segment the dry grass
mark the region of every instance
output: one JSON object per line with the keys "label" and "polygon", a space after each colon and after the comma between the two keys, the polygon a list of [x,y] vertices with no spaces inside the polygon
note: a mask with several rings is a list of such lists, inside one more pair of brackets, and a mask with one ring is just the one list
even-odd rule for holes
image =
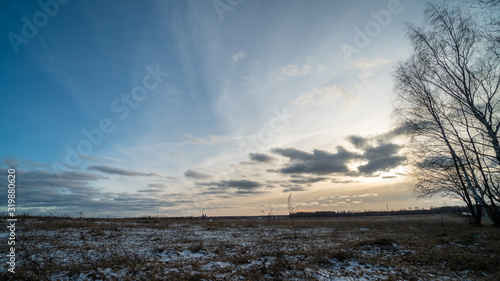
{"label": "dry grass", "polygon": [[289,219],[244,219],[180,220],[151,218],[139,219],[27,218],[19,219],[18,242],[17,246],[18,257],[16,274],[7,273],[5,264],[0,274],[0,280],[222,280],[334,280],[348,280],[362,278],[370,280],[500,280],[500,229],[487,226],[473,227],[467,224],[460,218],[452,216],[409,216],[389,218],[382,217],[294,219],[293,228]]}

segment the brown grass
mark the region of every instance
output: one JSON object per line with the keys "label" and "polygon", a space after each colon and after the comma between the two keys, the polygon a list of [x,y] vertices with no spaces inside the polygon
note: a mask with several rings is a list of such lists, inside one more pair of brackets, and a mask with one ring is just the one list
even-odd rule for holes
{"label": "brown grass", "polygon": [[154,218],[135,219],[23,218],[18,221],[17,273],[13,275],[4,270],[0,271],[0,280],[55,280],[59,279],[116,280],[238,280],[315,280],[342,276],[375,280],[467,279],[476,280],[500,280],[500,229],[488,226],[472,227],[456,216],[428,216],[385,217],[294,219],[293,228],[287,218],[266,219],[246,219],[178,220]]}

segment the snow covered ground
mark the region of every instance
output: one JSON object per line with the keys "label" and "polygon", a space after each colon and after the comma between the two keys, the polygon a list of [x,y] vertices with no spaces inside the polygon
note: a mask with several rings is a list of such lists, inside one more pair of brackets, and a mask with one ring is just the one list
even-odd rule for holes
{"label": "snow covered ground", "polygon": [[[500,230],[492,227],[473,228],[456,217],[413,216],[393,218],[326,218],[295,220],[280,218],[245,219],[179,220],[151,218],[147,219],[110,219],[26,218],[18,220],[16,251],[16,274],[7,272],[8,264],[1,263],[1,280],[247,280],[480,280],[499,280]],[[0,241],[6,241],[6,233],[1,232]],[[6,256],[7,246],[1,256]]]}

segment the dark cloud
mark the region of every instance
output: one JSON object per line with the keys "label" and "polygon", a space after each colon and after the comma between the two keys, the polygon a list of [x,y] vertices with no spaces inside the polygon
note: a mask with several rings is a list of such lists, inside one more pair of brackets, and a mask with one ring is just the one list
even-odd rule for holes
{"label": "dark cloud", "polygon": [[428,157],[417,163],[418,167],[426,169],[449,169],[450,167],[454,167],[454,163],[453,158],[443,156],[439,156],[437,157]]}
{"label": "dark cloud", "polygon": [[352,136],[348,136],[347,138],[355,147],[359,149],[363,149],[367,144],[369,140],[368,138],[363,137],[355,135],[350,135]]}
{"label": "dark cloud", "polygon": [[86,168],[89,170],[93,170],[98,171],[103,173],[119,175],[124,176],[157,176],[157,174],[153,173],[145,173],[128,170],[109,166],[101,166],[93,165]]}
{"label": "dark cloud", "polygon": [[168,184],[159,182],[155,183],[149,183],[148,186],[150,188],[164,188],[168,187]]}
{"label": "dark cloud", "polygon": [[264,193],[264,191],[260,190],[237,190],[235,193],[235,194],[240,195],[252,195]]}
{"label": "dark cloud", "polygon": [[377,146],[370,146],[366,148],[364,152],[363,157],[369,160],[373,160],[385,157],[391,155],[395,154],[400,150],[401,146],[396,144],[388,143],[386,144],[381,144]]}
{"label": "dark cloud", "polygon": [[221,198],[228,198],[239,195],[256,194],[263,193],[262,187],[265,187],[260,183],[255,181],[245,180],[232,180],[228,181],[210,182],[202,183],[198,183],[197,186],[204,186],[209,187],[200,194],[205,195],[216,195]]}
{"label": "dark cloud", "polygon": [[360,159],[362,156],[354,152],[348,151],[339,145],[336,153],[330,153],[326,151],[318,150],[314,150],[313,153],[309,153],[292,148],[283,149],[277,148],[272,151],[290,159],[291,163],[278,170],[282,173],[289,174],[304,173],[322,175],[337,173],[346,173],[349,171],[347,165],[351,160]]}
{"label": "dark cloud", "polygon": [[[277,148],[272,151],[288,158],[291,162],[277,171],[286,174],[306,174],[319,175],[338,174],[346,176],[377,176],[377,172],[386,171],[404,164],[406,158],[398,154],[402,146],[389,142],[391,138],[407,129],[398,128],[387,133],[371,137],[365,137],[354,135],[346,137],[358,150],[357,152],[347,150],[341,146],[337,147],[337,152],[333,153],[320,150],[314,150],[312,154],[292,148]],[[366,163],[357,167],[357,171],[349,170],[348,164],[357,161],[365,161]],[[299,184],[308,183],[303,180],[292,180],[292,182]],[[317,178],[318,182],[325,179]],[[311,181],[317,180],[312,177]]]}
{"label": "dark cloud", "polygon": [[406,122],[402,124],[385,134],[383,135],[387,138],[393,138],[402,135],[411,134],[419,131],[426,130],[436,127],[434,123],[425,121],[426,122],[414,123],[410,122]]}
{"label": "dark cloud", "polygon": [[246,180],[229,180],[231,181],[227,182],[227,186],[236,188],[242,190],[253,190],[258,188],[262,186],[263,185],[258,182]]}
{"label": "dark cloud", "polygon": [[323,177],[301,177],[299,178],[295,178],[289,181],[292,183],[301,184],[310,184],[322,181],[329,180],[329,178]]}
{"label": "dark cloud", "polygon": [[331,183],[332,182],[333,183],[344,184],[356,182],[352,180],[346,180],[332,179]]}
{"label": "dark cloud", "polygon": [[401,146],[394,144],[390,143],[388,144],[381,144],[375,147],[371,146],[365,149],[363,156],[368,162],[367,164],[359,166],[358,169],[359,172],[365,174],[372,174],[379,171],[386,171],[390,169],[395,168],[403,164],[406,159],[404,156],[396,155],[401,148]]}
{"label": "dark cloud", "polygon": [[397,155],[402,146],[389,142],[395,137],[409,132],[414,129],[415,125],[413,124],[406,123],[386,133],[370,137],[365,137],[352,135],[347,138],[356,148],[363,151],[362,159],[369,162],[358,167],[358,172],[367,175],[372,175],[376,172],[385,171],[394,168],[403,164],[406,159],[404,156]]}
{"label": "dark cloud", "polygon": [[162,192],[162,190],[156,189],[142,189],[144,190],[139,190],[136,192],[149,193],[157,193]]}
{"label": "dark cloud", "polygon": [[357,148],[363,150],[370,146],[382,144],[389,143],[396,137],[410,133],[416,130],[420,130],[429,126],[423,123],[419,124],[415,124],[407,122],[402,124],[395,128],[387,132],[377,135],[370,136],[366,136],[352,135],[347,137],[347,140]]}
{"label": "dark cloud", "polygon": [[222,188],[229,188],[250,189],[255,189],[263,186],[262,185],[262,184],[258,182],[247,180],[232,180],[228,181],[211,182],[205,183],[200,183],[197,185],[204,186],[214,186]]}
{"label": "dark cloud", "polygon": [[210,176],[206,174],[193,170],[187,170],[184,174],[185,177],[196,179],[203,179],[210,178]]}
{"label": "dark cloud", "polygon": [[78,188],[87,186],[91,182],[103,179],[107,179],[107,177],[92,173],[80,171],[62,171],[58,174],[43,170],[32,170],[18,169],[16,172],[19,184],[28,189],[37,189],[51,187]]}
{"label": "dark cloud", "polygon": [[16,180],[19,187],[16,191],[16,202],[20,207],[19,212],[29,212],[33,214],[45,214],[74,215],[82,211],[84,215],[99,216],[135,216],[147,213],[157,213],[158,207],[171,207],[191,202],[193,201],[180,198],[173,200],[169,196],[161,197],[151,197],[150,193],[157,189],[142,190],[140,194],[118,193],[104,191],[99,187],[99,181],[108,179],[108,177],[87,171],[65,170],[57,172],[49,170],[42,170],[16,169]]}
{"label": "dark cloud", "polygon": [[297,191],[306,191],[306,188],[304,186],[298,185],[284,185],[282,186],[287,188],[283,189],[283,192],[288,193],[288,192]]}
{"label": "dark cloud", "polygon": [[285,193],[292,192],[305,191],[306,189],[305,187],[301,186],[293,186],[291,187],[286,188],[282,191]]}
{"label": "dark cloud", "polygon": [[262,162],[266,163],[271,162],[275,159],[274,158],[266,154],[256,153],[250,153],[249,155],[251,160],[253,161]]}

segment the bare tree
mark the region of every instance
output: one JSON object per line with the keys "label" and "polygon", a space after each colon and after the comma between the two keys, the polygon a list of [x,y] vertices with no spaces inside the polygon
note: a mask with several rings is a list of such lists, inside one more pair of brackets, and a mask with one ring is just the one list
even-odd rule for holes
{"label": "bare tree", "polygon": [[464,8],[441,6],[428,3],[425,12],[425,21],[422,27],[408,25],[407,36],[412,46],[412,53],[409,58],[399,63],[394,74],[398,99],[396,111],[402,123],[409,124],[407,133],[409,137],[415,190],[426,197],[439,193],[455,194],[467,204],[472,215],[475,224],[480,224],[483,209],[495,224],[500,224],[500,211],[497,206],[500,202],[499,190],[500,160],[500,146],[498,134],[500,127],[500,58],[498,48],[496,29],[484,28]]}

